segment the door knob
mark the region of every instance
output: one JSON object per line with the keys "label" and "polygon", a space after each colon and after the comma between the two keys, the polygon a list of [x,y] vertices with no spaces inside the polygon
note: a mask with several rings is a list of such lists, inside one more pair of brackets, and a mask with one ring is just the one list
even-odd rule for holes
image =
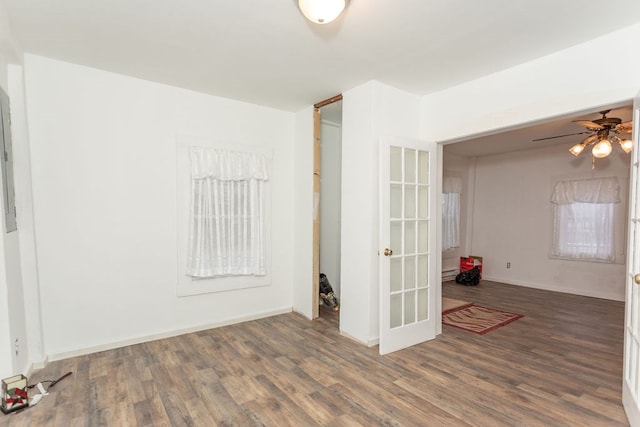
{"label": "door knob", "polygon": [[635,273],[634,278],[635,283],[640,285],[640,274],[636,274]]}
{"label": "door knob", "polygon": [[[394,253],[393,252],[391,249],[387,248],[385,248],[384,252],[383,252],[385,256],[390,256]],[[638,275],[639,279],[640,281],[640,275]]]}

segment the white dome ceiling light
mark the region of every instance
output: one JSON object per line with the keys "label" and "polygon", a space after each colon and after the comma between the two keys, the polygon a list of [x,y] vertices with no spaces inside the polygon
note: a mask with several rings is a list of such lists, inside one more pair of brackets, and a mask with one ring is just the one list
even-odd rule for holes
{"label": "white dome ceiling light", "polygon": [[336,19],[346,7],[348,0],[298,0],[298,6],[305,17],[310,21],[317,24],[326,24]]}

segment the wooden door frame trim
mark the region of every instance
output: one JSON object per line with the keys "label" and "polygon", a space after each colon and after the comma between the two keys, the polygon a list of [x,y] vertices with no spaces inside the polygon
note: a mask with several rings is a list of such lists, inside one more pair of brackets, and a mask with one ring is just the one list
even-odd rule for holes
{"label": "wooden door frame trim", "polygon": [[313,105],[315,109],[319,109],[330,104],[340,101],[344,98],[342,94],[338,94],[338,95],[332,97],[319,102]]}

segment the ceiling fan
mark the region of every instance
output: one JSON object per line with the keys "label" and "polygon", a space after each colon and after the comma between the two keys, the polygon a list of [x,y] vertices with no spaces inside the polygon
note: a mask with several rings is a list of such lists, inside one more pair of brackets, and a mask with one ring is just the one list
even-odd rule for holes
{"label": "ceiling fan", "polygon": [[593,145],[592,152],[594,159],[607,157],[612,151],[612,142],[617,142],[625,153],[630,153],[633,148],[633,143],[631,139],[620,136],[632,134],[632,121],[624,122],[619,118],[605,116],[612,110],[605,110],[599,112],[603,117],[592,121],[586,120],[575,120],[574,122],[586,128],[586,131],[550,137],[535,139],[532,141],[538,141],[583,134],[590,134],[579,143],[573,146],[568,150],[575,156],[581,154],[587,146]]}

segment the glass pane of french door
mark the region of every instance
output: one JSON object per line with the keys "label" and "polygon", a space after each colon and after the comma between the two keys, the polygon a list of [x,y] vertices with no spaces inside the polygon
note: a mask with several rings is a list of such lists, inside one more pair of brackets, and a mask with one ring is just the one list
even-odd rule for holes
{"label": "glass pane of french door", "polygon": [[429,319],[429,250],[429,214],[431,201],[429,197],[430,175],[430,152],[411,148],[392,146],[390,151],[389,214],[389,241],[393,252],[390,257],[390,298],[389,324],[390,328],[397,328]]}

